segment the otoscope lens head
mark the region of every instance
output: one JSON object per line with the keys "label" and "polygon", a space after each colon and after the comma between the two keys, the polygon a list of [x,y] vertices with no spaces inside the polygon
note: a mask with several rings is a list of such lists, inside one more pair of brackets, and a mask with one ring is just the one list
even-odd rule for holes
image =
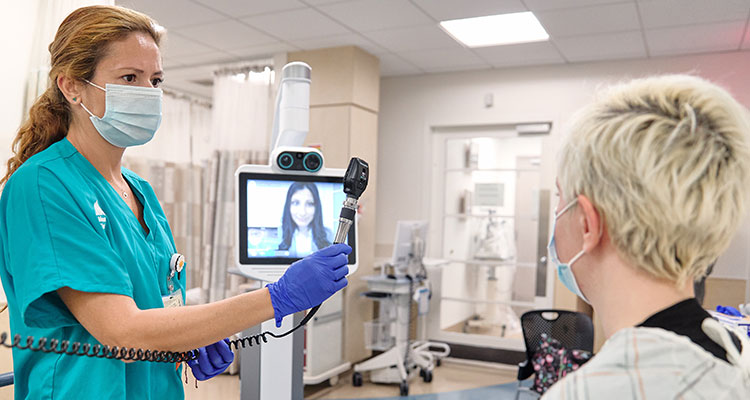
{"label": "otoscope lens head", "polygon": [[358,199],[366,189],[369,177],[369,167],[368,163],[361,159],[355,157],[351,159],[347,170],[344,176],[344,191],[347,195]]}

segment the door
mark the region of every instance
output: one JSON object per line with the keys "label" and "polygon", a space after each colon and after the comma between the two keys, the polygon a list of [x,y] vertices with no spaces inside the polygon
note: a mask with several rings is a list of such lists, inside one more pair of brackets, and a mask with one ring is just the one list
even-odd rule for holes
{"label": "door", "polygon": [[432,338],[452,342],[519,350],[524,349],[519,318],[523,312],[542,306],[550,306],[552,296],[547,284],[546,246],[549,214],[549,190],[542,188],[542,156],[543,142],[548,135],[521,135],[512,126],[489,129],[453,129],[449,132],[435,131],[433,137],[433,198],[430,223],[434,230],[431,239],[437,241],[431,255],[450,261],[443,267],[438,310],[431,316],[441,321],[430,325],[439,332],[429,332]]}

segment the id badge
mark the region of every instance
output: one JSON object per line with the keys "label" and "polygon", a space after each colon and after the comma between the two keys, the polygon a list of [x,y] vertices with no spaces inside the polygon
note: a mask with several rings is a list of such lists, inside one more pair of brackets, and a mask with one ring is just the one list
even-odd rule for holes
{"label": "id badge", "polygon": [[170,294],[162,297],[164,308],[180,307],[184,305],[183,300],[182,294],[182,290],[178,289]]}

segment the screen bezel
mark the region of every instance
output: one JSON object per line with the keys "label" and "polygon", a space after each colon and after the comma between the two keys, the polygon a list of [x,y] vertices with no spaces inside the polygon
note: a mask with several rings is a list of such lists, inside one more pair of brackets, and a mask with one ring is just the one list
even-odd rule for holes
{"label": "screen bezel", "polygon": [[[247,253],[247,180],[254,180],[279,181],[298,182],[343,183],[343,177],[316,175],[291,175],[274,173],[254,172],[239,172],[238,183],[239,181],[238,222],[241,222],[239,229],[239,241],[238,245],[239,261],[241,265],[288,265],[301,259],[300,257],[249,257]],[[348,257],[348,264],[352,265],[356,264],[356,235],[355,222],[350,228],[347,238],[347,242],[352,249]]]}

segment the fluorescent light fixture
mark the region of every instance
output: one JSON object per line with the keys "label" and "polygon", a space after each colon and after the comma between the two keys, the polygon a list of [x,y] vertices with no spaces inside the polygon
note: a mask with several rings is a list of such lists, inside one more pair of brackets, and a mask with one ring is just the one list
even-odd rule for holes
{"label": "fluorescent light fixture", "polygon": [[519,135],[540,134],[548,134],[551,129],[551,123],[528,123],[526,124],[519,124],[515,126],[516,130]]}
{"label": "fluorescent light fixture", "polygon": [[533,42],[549,40],[549,36],[532,12],[515,13],[451,20],[440,22],[441,28],[458,41],[470,48]]}

